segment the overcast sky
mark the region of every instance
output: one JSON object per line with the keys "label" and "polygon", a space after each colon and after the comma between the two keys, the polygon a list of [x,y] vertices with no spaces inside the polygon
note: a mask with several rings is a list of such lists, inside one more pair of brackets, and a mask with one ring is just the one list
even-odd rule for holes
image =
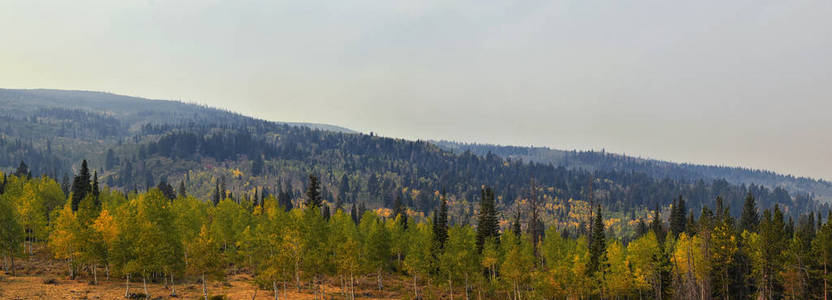
{"label": "overcast sky", "polygon": [[757,1],[509,1],[391,1],[36,1],[0,1],[0,87],[98,90],[128,95],[203,103],[270,120],[328,123],[391,137],[438,139],[584,150],[593,149],[675,161],[759,168],[832,180],[832,1],[767,0]]}

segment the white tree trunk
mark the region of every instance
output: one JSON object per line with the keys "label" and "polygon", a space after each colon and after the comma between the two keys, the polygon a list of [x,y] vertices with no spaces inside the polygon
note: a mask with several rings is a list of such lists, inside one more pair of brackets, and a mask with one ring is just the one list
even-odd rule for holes
{"label": "white tree trunk", "polygon": [[204,271],[202,274],[202,281],[203,291],[204,299],[207,300],[208,300],[207,290],[205,278]]}
{"label": "white tree trunk", "polygon": [[143,275],[143,283],[145,295],[146,297],[144,298],[148,299],[152,299],[147,289],[146,280],[146,275]]}
{"label": "white tree trunk", "polygon": [[172,290],[171,295],[172,297],[176,297],[177,296],[175,288],[174,274],[172,272],[171,275],[171,279],[170,277],[171,283],[171,288]]}

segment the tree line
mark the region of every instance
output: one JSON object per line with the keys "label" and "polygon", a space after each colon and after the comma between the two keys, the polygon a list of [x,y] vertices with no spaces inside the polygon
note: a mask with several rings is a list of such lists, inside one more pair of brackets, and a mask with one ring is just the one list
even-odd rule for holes
{"label": "tree line", "polygon": [[[475,224],[453,223],[448,216],[448,200],[440,191],[437,207],[428,218],[417,218],[401,199],[394,200],[392,214],[324,201],[318,176],[309,175],[303,199],[290,209],[274,195],[234,198],[222,194],[219,201],[196,199],[181,187],[176,190],[166,184],[143,193],[125,193],[99,184],[84,162],[67,196],[53,178],[5,175],[0,186],[0,245],[6,270],[14,275],[16,258],[33,254],[33,248],[44,244],[55,258],[66,262],[68,276],[93,280],[119,278],[125,281],[125,295],[130,296],[133,282],[140,282],[147,297],[146,281],[164,282],[173,296],[178,283],[200,281],[206,299],[209,293],[207,283],[241,271],[253,275],[252,289],[270,291],[276,299],[285,298],[287,290],[305,290],[325,299],[325,281],[341,286],[339,296],[354,300],[357,290],[370,288],[385,292],[391,278],[405,278],[408,292],[400,297],[423,299],[445,297],[523,299],[603,298],[676,299],[828,299],[832,254],[832,214],[807,213],[794,220],[786,216],[779,205],[760,210],[753,194],[746,195],[738,219],[720,196],[696,214],[690,214],[684,197],[674,198],[667,218],[654,209],[651,217],[636,224],[637,236],[625,240],[606,231],[605,209],[595,204],[586,230],[575,231],[544,224],[534,212],[544,199],[534,192],[526,193],[522,210],[500,213],[493,188],[481,187]],[[365,286],[368,277],[373,277],[372,287]]]}

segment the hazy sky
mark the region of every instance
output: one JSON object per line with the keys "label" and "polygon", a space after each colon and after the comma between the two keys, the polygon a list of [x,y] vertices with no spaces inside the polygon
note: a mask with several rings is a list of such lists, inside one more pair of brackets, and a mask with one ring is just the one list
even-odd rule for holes
{"label": "hazy sky", "polygon": [[373,131],[384,136],[553,147],[563,149],[595,149],[682,162],[748,166],[799,175],[832,178],[832,1],[767,0],[757,1],[488,1],[335,1],[0,1],[0,87],[98,90],[137,96],[204,103],[271,120],[330,123],[365,132]]}

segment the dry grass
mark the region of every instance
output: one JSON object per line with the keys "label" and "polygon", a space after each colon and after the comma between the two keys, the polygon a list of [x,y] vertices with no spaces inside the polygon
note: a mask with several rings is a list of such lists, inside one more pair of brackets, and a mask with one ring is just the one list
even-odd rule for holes
{"label": "dry grass", "polygon": [[[31,258],[22,258],[17,260],[16,276],[10,276],[11,272],[0,276],[0,299],[125,299],[125,278],[111,278],[107,281],[103,267],[98,269],[99,284],[92,284],[92,276],[85,273],[73,280],[69,278],[66,263],[51,259],[45,250],[41,249]],[[253,299],[255,288],[251,275],[243,274],[227,274],[225,282],[208,282],[208,295],[223,295],[230,299]],[[360,289],[356,291],[356,298],[365,299],[398,299],[410,297],[409,282],[400,278],[386,278],[384,292],[375,291],[375,276],[360,279]],[[171,290],[162,283],[147,283],[148,292],[155,299],[202,299],[202,285],[194,278],[189,278],[183,282],[179,281],[175,287],[178,297],[174,298],[169,295]],[[302,289],[298,293],[293,285],[288,285],[285,298],[281,288],[280,299],[313,299],[314,295],[311,289]],[[337,279],[323,284],[327,299],[343,299]],[[130,284],[130,293],[144,293],[141,279],[134,279]],[[256,299],[274,299],[273,290],[257,290]]]}

